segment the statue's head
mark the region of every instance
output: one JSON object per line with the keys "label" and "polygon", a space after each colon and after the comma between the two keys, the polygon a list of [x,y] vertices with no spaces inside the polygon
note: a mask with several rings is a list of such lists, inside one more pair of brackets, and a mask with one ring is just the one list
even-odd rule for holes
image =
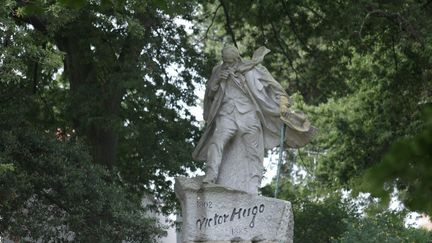
{"label": "statue's head", "polygon": [[237,48],[231,45],[226,45],[222,50],[222,58],[224,63],[228,63],[229,64],[237,62],[240,58],[239,52]]}

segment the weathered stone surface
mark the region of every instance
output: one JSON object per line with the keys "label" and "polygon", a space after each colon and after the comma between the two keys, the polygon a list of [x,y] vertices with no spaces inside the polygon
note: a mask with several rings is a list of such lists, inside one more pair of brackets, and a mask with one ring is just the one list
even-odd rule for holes
{"label": "weathered stone surface", "polygon": [[182,230],[183,242],[189,243],[198,242],[227,243],[227,242],[262,243],[271,243],[276,242],[291,243],[293,236],[293,217],[290,203],[282,200],[249,194],[245,192],[232,189],[216,184],[201,184],[202,177],[192,178],[177,177],[175,185],[175,191],[181,202],[183,223]]}

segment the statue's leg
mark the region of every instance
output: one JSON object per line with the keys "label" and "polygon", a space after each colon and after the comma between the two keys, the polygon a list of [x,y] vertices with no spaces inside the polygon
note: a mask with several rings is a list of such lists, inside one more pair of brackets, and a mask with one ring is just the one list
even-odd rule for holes
{"label": "statue's leg", "polygon": [[233,118],[227,115],[223,115],[216,118],[216,122],[214,132],[211,136],[207,154],[206,174],[202,182],[208,183],[212,183],[216,182],[218,176],[221,163],[225,146],[228,142],[235,134],[237,130],[237,126]]}
{"label": "statue's leg", "polygon": [[251,191],[257,191],[260,185],[264,170],[262,165],[265,151],[264,148],[263,133],[260,121],[255,112],[249,112],[242,115],[242,120],[243,122],[239,124],[239,130],[241,134],[243,144],[244,144],[246,149],[248,160],[249,160],[250,182]]}

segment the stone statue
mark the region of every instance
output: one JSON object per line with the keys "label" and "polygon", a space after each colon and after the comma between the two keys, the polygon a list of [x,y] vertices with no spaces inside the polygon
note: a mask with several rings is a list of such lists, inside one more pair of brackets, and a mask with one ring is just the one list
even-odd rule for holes
{"label": "stone statue", "polygon": [[207,242],[212,243],[247,242],[292,243],[294,221],[290,202],[274,198],[265,197],[257,195],[264,169],[262,165],[265,150],[280,145],[282,131],[284,131],[284,142],[287,147],[302,147],[311,140],[315,130],[301,112],[290,111],[289,97],[281,86],[261,64],[265,55],[270,51],[262,46],[255,51],[251,60],[243,60],[234,46],[225,46],[222,51],[223,63],[215,67],[207,83],[204,101],[204,118],[206,125],[204,133],[193,153],[194,159],[208,162],[205,177],[186,178],[177,176],[174,189],[182,207],[182,242],[190,243]]}
{"label": "stone statue", "polygon": [[206,172],[203,183],[214,183],[257,195],[264,169],[262,164],[265,150],[279,146],[282,126],[286,124],[285,135],[285,142],[286,146],[295,148],[303,146],[310,141],[315,131],[306,118],[303,113],[290,111],[289,97],[282,87],[261,63],[265,55],[270,51],[262,46],[255,51],[251,60],[242,60],[236,47],[230,46],[225,46],[222,51],[223,64],[214,67],[210,78],[207,83],[204,100],[204,118],[206,125],[204,133],[193,153],[194,160],[206,161]]}

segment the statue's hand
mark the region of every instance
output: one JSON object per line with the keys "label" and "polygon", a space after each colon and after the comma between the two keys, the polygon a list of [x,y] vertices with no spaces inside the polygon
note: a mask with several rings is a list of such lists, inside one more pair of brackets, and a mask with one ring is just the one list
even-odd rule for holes
{"label": "statue's hand", "polygon": [[227,79],[229,75],[229,71],[227,70],[223,70],[225,71],[221,71],[221,73],[219,75],[219,80],[225,80]]}
{"label": "statue's hand", "polygon": [[290,111],[289,107],[285,106],[281,107],[280,108],[280,116],[283,117],[287,117],[290,112]]}
{"label": "statue's hand", "polygon": [[283,96],[281,96],[280,99],[279,108],[280,112],[280,116],[282,117],[286,117],[290,111],[289,107],[290,107],[289,101],[287,97]]}

